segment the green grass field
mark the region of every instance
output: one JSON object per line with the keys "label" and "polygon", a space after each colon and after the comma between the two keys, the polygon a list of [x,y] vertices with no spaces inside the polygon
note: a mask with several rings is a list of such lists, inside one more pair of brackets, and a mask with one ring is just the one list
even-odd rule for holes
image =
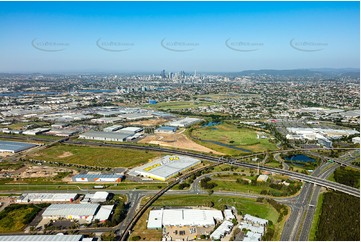
{"label": "green grass field", "polygon": [[[278,190],[270,188],[267,183],[263,184],[259,184],[256,186],[250,185],[246,185],[239,183],[235,182],[237,178],[233,177],[225,177],[221,176],[223,177],[212,177],[212,182],[214,182],[218,185],[212,190],[217,191],[232,191],[246,193],[256,194],[260,194],[262,190],[265,190],[278,191]],[[244,176],[238,176],[238,178],[242,178],[253,179],[255,178]]]}
{"label": "green grass field", "polygon": [[190,135],[194,138],[193,140],[207,147],[226,154],[231,155],[238,155],[247,154],[247,152],[222,146],[214,143],[208,142],[206,141],[213,141],[220,142],[224,144],[248,150],[252,152],[263,152],[269,150],[275,150],[277,149],[276,145],[272,143],[267,139],[257,139],[257,134],[255,130],[244,128],[239,128],[235,125],[226,123],[220,125],[209,127],[198,127],[193,130]]}
{"label": "green grass field", "polygon": [[33,205],[24,205],[14,204],[7,207],[0,213],[0,233],[16,232],[21,231],[25,228],[28,223],[33,219],[37,212],[38,212],[42,209]]}
{"label": "green grass field", "polygon": [[35,154],[32,154],[26,157],[38,160],[42,160],[59,162],[63,163],[76,164],[92,166],[105,167],[132,167],[148,162],[149,160],[161,155],[161,153],[157,152],[127,149],[118,148],[98,147],[67,145],[56,145],[41,151]]}

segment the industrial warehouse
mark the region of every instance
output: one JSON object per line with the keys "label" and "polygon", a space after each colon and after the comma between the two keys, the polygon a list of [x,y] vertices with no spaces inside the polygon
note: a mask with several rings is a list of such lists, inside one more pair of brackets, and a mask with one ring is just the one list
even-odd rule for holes
{"label": "industrial warehouse", "polygon": [[133,136],[131,134],[127,133],[128,134],[124,133],[108,132],[94,131],[90,131],[79,135],[79,139],[97,140],[102,141],[109,141],[124,142],[129,136]]}
{"label": "industrial warehouse", "polygon": [[72,180],[74,182],[121,182],[124,177],[124,174],[78,174],[74,176],[73,175]]}
{"label": "industrial warehouse", "polygon": [[200,163],[200,160],[186,156],[172,156],[168,155],[161,158],[155,160],[139,167],[134,168],[130,170],[128,174],[134,176],[142,176],[154,179],[164,181],[178,174],[178,173],[190,168]]}
{"label": "industrial warehouse", "polygon": [[36,147],[36,146],[37,145],[28,143],[20,142],[4,141],[0,141],[0,152],[15,153],[23,151],[31,148]]}
{"label": "industrial warehouse", "polygon": [[158,210],[150,210],[147,226],[148,229],[159,229],[165,226],[215,226],[216,221],[223,221],[223,216],[222,211],[218,210],[184,209],[162,209]]}
{"label": "industrial warehouse", "polygon": [[77,193],[25,193],[20,196],[16,201],[18,203],[25,203],[44,202],[72,202],[77,199],[78,195]]}
{"label": "industrial warehouse", "polygon": [[170,126],[186,128],[187,127],[189,127],[194,124],[200,123],[202,120],[203,119],[193,118],[186,117],[186,118],[179,120],[170,122],[168,125]]}
{"label": "industrial warehouse", "polygon": [[114,205],[104,205],[100,206],[99,204],[52,204],[47,208],[42,215],[44,219],[54,219],[52,220],[63,219],[78,220],[80,224],[89,223],[96,219],[103,222],[108,219],[111,214]]}

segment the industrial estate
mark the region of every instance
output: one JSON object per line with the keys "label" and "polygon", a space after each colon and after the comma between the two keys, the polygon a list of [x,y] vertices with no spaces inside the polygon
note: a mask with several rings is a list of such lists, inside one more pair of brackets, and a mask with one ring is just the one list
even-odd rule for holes
{"label": "industrial estate", "polygon": [[[156,71],[142,72],[39,72],[35,71],[0,72],[0,241],[360,241],[360,70],[356,68],[280,69],[210,72],[184,69],[174,70],[167,65],[166,52],[174,59],[185,64],[193,56],[206,63],[208,58],[198,54],[193,47],[208,48],[211,44],[198,45],[180,41],[172,44],[165,38],[159,42],[164,53],[154,47],[163,62]],[[135,55],[155,40],[150,37],[138,42],[107,46],[100,38],[96,41],[99,57],[117,63],[117,68],[124,68],[118,58],[129,62],[141,60]],[[39,52],[36,58],[44,67],[57,62],[72,51],[78,56],[81,48],[75,43],[67,45],[56,42],[46,42],[40,47],[36,45],[40,41],[33,39],[30,49],[21,54]],[[258,53],[252,43],[240,41],[237,47],[226,37],[226,49],[234,54],[228,58],[244,66]],[[82,7],[69,7],[68,3],[56,3],[60,6],[50,10],[56,20],[64,4],[70,13],[59,19],[77,26],[83,19],[100,18],[101,10],[97,8],[80,17],[73,10],[80,11]],[[192,25],[209,10],[200,8],[182,10],[182,2],[167,11],[167,21],[173,22],[173,12],[181,11],[187,17],[184,23]],[[123,35],[124,24],[130,25],[138,21],[135,16],[117,14],[107,20],[107,28],[113,29],[119,19],[124,20],[114,31]],[[315,57],[324,49],[303,50],[298,46],[289,48],[299,53],[300,63],[307,57],[325,63]],[[143,2],[138,2],[135,8],[139,18],[146,12],[154,19],[153,8],[143,8]],[[178,35],[183,36],[183,29],[165,28],[160,17],[156,32],[172,34],[168,29],[176,29]],[[23,32],[11,25],[1,24],[4,34]],[[227,24],[209,24],[216,34],[222,28],[228,29]],[[38,21],[44,25],[29,27],[35,36],[48,21]],[[10,18],[0,3],[0,22]],[[108,8],[107,12],[120,11],[123,3],[106,3],[120,8]],[[278,2],[275,23],[284,14]],[[92,55],[88,52],[78,57],[82,62]],[[32,16],[39,13],[45,10],[40,7],[33,10]],[[150,65],[155,57],[149,54],[146,59]],[[241,14],[235,7],[235,23]],[[220,69],[230,64],[220,54],[219,58],[226,63]],[[14,16],[28,10],[25,5]],[[208,18],[218,20],[218,12]],[[82,48],[90,48],[88,42],[84,42]],[[191,11],[200,11],[196,16],[191,16]],[[269,48],[260,42],[256,47]],[[5,38],[2,45],[12,42]],[[221,51],[214,50],[213,55],[219,55]],[[88,28],[98,29],[97,23]],[[326,58],[334,50],[325,53]],[[137,70],[147,67],[140,65]],[[88,37],[95,34],[83,34]],[[9,64],[13,57],[9,55]]]}
{"label": "industrial estate", "polygon": [[[337,216],[339,229],[349,226],[358,231],[352,234],[340,233],[332,239],[359,240],[359,222],[353,225],[344,221],[351,217],[357,221],[359,214],[359,127],[360,113],[354,100],[359,98],[359,78],[345,79],[343,92],[333,92],[333,82],[318,80],[323,89],[330,88],[330,95],[349,95],[353,97],[337,104],[320,107],[309,107],[301,100],[299,105],[257,117],[241,117],[236,109],[231,115],[225,109],[232,99],[241,105],[249,99],[242,99],[244,89],[254,87],[259,93],[252,97],[262,99],[262,85],[268,93],[269,87],[259,76],[227,78],[188,74],[183,77],[189,87],[186,92],[194,99],[180,98],[163,100],[154,96],[166,96],[170,90],[179,86],[178,82],[163,76],[142,77],[147,84],[153,78],[168,85],[168,89],[163,90],[153,86],[136,90],[125,87],[129,81],[120,89],[83,94],[83,92],[59,92],[52,95],[39,93],[18,93],[11,89],[2,92],[1,120],[0,149],[1,158],[0,167],[1,196],[0,227],[2,241],[26,241],[135,240],[226,240],[251,241],[274,240],[326,240],[329,229],[335,229],[335,223],[329,224],[325,216]],[[2,79],[13,80],[13,87],[21,88],[25,81],[15,81],[18,75]],[[144,103],[135,104],[138,94],[150,96]],[[303,90],[310,84],[301,80],[296,82]],[[208,88],[204,93],[199,93],[198,86]],[[290,82],[285,78],[279,85]],[[275,103],[280,98],[274,94]],[[30,107],[27,102],[37,103]],[[259,113],[257,105],[253,111]],[[235,86],[243,87],[234,91]],[[52,82],[43,82],[51,86]]]}

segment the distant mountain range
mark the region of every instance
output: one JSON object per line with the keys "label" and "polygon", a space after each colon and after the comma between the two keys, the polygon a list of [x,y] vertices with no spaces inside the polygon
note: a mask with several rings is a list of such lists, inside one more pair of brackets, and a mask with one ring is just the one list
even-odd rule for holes
{"label": "distant mountain range", "polygon": [[267,69],[255,70],[247,70],[235,73],[236,74],[242,76],[257,76],[264,75],[288,77],[324,77],[340,77],[344,76],[355,77],[359,77],[360,75],[360,69],[354,68],[344,68],[340,69],[324,68],[320,68],[318,69],[304,69],[282,70]]}

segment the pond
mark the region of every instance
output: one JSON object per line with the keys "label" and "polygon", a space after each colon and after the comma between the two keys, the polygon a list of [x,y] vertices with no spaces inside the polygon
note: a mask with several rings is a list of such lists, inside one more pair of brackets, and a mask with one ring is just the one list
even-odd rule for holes
{"label": "pond", "polygon": [[209,122],[207,123],[202,125],[202,127],[210,127],[215,126],[221,124],[221,122]]}
{"label": "pond", "polygon": [[312,158],[302,154],[296,154],[298,155],[294,155],[286,157],[285,156],[285,160],[289,161],[304,162],[314,162],[316,161]]}

